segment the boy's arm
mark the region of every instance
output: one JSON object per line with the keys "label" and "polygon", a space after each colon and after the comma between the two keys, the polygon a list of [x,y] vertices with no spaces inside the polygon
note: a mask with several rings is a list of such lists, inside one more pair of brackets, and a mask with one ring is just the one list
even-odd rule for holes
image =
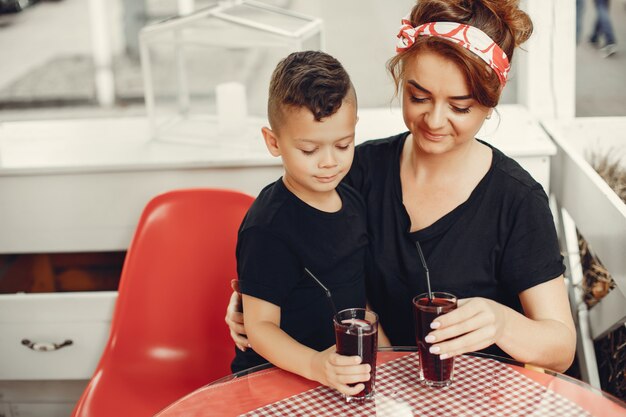
{"label": "boy's arm", "polygon": [[245,326],[251,347],[259,354],[276,366],[304,377],[334,388],[347,395],[355,395],[364,389],[364,384],[358,384],[353,387],[346,385],[368,380],[370,368],[367,364],[360,365],[361,359],[357,356],[340,356],[335,351],[335,345],[322,352],[316,351],[297,342],[280,328],[280,308],[272,303],[244,294],[243,297]]}

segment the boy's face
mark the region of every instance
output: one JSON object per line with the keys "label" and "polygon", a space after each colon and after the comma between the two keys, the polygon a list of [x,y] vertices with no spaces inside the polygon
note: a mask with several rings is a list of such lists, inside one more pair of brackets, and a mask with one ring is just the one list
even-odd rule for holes
{"label": "boy's face", "polygon": [[283,178],[287,187],[303,201],[320,201],[326,196],[333,194],[336,187],[348,172],[353,161],[355,128],[357,120],[356,107],[353,101],[345,101],[335,114],[316,122],[310,110],[303,108],[297,108],[289,109],[283,118],[283,122],[277,131],[272,131],[264,127],[263,133],[269,150],[272,155],[282,157],[285,173]]}

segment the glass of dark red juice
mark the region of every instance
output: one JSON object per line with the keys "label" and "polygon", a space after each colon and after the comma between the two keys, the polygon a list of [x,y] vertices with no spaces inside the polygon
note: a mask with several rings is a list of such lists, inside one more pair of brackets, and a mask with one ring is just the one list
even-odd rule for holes
{"label": "glass of dark red juice", "polygon": [[376,313],[362,308],[353,308],[339,311],[334,317],[334,323],[337,353],[347,356],[360,356],[363,364],[370,364],[371,368],[371,378],[367,381],[363,381],[365,386],[364,390],[353,396],[345,396],[346,402],[361,401],[373,397],[375,384],[378,330],[378,317]]}
{"label": "glass of dark red juice", "polygon": [[453,375],[454,357],[447,358],[442,360],[438,355],[430,353],[429,350],[432,344],[425,341],[426,336],[431,332],[431,323],[439,316],[451,311],[457,307],[457,299],[454,295],[443,292],[433,292],[430,300],[428,293],[421,294],[413,298],[413,307],[415,323],[416,341],[419,353],[419,378],[425,385],[439,387],[446,386],[451,383]]}

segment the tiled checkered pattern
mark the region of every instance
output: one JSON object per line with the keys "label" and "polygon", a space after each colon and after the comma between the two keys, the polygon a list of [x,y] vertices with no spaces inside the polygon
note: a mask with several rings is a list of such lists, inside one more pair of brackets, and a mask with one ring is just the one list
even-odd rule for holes
{"label": "tiled checkered pattern", "polygon": [[417,352],[386,363],[378,367],[375,399],[361,403],[346,404],[340,394],[333,389],[322,386],[246,413],[243,417],[300,416],[332,417],[339,416],[378,416],[409,417],[416,415],[421,417],[450,416],[485,417],[563,417],[591,417],[591,415],[567,399],[549,390],[506,365],[490,359],[461,356],[456,359],[454,381],[449,387],[433,388],[420,385],[417,380]]}

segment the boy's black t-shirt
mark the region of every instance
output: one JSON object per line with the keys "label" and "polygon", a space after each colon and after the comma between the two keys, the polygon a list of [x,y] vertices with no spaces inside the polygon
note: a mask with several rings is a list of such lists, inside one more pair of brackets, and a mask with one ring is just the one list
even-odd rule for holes
{"label": "boy's black t-shirt", "polygon": [[[355,307],[366,307],[364,275],[365,259],[368,242],[365,205],[359,194],[346,184],[339,184],[337,191],[342,201],[342,209],[333,213],[323,212],[310,206],[291,193],[280,179],[262,190],[245,217],[239,231],[236,253],[238,274],[242,293],[267,301],[281,308],[281,328],[298,342],[317,350],[323,350],[335,344],[332,307],[322,288],[303,271],[306,266],[332,293],[333,300],[338,310]],[[243,353],[236,348],[236,356],[231,366],[233,373],[268,361],[250,349]]]}
{"label": "boy's black t-shirt", "polygon": [[[346,181],[359,191],[366,203],[368,214],[368,229],[372,254],[367,276],[367,295],[372,308],[379,314],[380,322],[393,345],[415,345],[412,312],[412,297],[427,291],[425,272],[420,262],[415,242],[419,241],[427,261],[433,290],[451,292],[460,298],[477,297],[489,298],[523,313],[517,294],[529,288],[557,277],[565,271],[547,196],[542,187],[516,162],[491,146],[493,157],[490,169],[465,202],[430,226],[416,232],[410,233],[410,219],[403,204],[400,176],[400,157],[408,132],[388,138],[367,142],[357,147],[354,162]],[[487,351],[500,354],[504,353],[495,346]]]}

